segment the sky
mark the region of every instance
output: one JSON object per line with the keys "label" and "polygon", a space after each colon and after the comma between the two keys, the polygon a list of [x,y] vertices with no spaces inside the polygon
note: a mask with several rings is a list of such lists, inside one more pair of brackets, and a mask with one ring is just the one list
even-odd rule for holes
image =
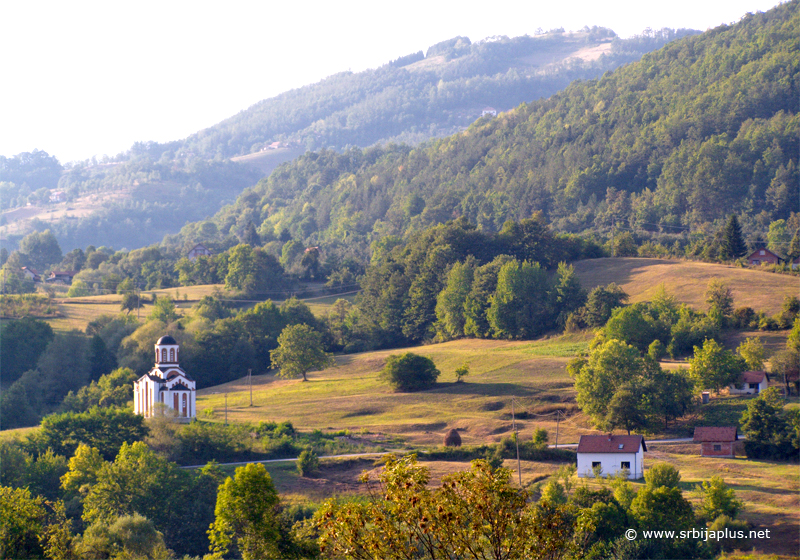
{"label": "sky", "polygon": [[343,71],[369,69],[461,34],[474,41],[497,35],[517,36],[560,27],[571,30],[594,25],[612,28],[621,38],[638,34],[647,28],[690,28],[704,30],[739,20],[747,12],[767,11],[779,3],[775,0],[675,0],[648,3],[641,0],[573,1],[512,0],[470,1],[405,0],[401,1],[313,0],[278,1],[228,0],[224,2],[170,0],[58,1],[10,0],[0,5],[0,155],[9,156],[35,149],[44,150],[64,163],[125,151],[136,141],[168,141],[180,139],[233,115],[259,101]]}

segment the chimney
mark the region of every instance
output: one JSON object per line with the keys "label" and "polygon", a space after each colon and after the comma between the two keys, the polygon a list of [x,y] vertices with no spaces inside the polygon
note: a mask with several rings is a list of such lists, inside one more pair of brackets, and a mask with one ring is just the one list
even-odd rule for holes
{"label": "chimney", "polygon": [[608,441],[611,441],[612,439],[612,433],[609,432],[608,435]]}

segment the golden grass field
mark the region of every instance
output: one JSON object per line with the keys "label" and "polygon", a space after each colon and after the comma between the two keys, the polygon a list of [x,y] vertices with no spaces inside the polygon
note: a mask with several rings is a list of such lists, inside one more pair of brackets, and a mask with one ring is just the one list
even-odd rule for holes
{"label": "golden grass field", "polygon": [[[569,415],[559,426],[561,441],[577,441],[577,435],[589,427],[577,414],[572,383],[564,369],[571,356],[588,346],[590,334],[582,333],[545,340],[522,342],[478,340],[462,340],[414,348],[414,352],[432,358],[441,372],[436,389],[414,393],[396,393],[378,377],[387,356],[408,350],[381,351],[337,357],[337,365],[324,371],[308,373],[309,381],[279,379],[271,374],[253,377],[253,407],[249,407],[249,389],[246,378],[198,391],[198,416],[205,417],[204,409],[212,408],[217,419],[224,415],[224,393],[228,393],[228,418],[233,421],[289,420],[303,429],[348,429],[355,432],[368,431],[401,436],[411,443],[421,445],[439,445],[447,429],[458,428],[465,444],[480,444],[498,441],[511,431],[511,399],[516,398],[516,412],[530,417],[516,420],[523,437],[531,437],[536,427],[556,428],[555,408],[566,409]],[[454,370],[465,363],[469,364],[470,372],[463,383],[456,383]]]}
{"label": "golden grass field", "polygon": [[614,282],[623,288],[630,296],[630,302],[649,301],[662,284],[679,302],[688,304],[698,310],[706,311],[705,292],[709,281],[714,278],[722,280],[732,288],[735,307],[748,306],[771,315],[780,312],[785,296],[797,296],[800,292],[800,277],[758,270],[692,261],[637,258],[605,258],[579,261],[574,263],[575,271],[585,289]]}

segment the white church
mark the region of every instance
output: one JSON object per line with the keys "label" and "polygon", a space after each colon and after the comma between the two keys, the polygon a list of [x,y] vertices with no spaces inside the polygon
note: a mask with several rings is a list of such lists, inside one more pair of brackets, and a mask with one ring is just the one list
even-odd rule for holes
{"label": "white church", "polygon": [[149,372],[134,382],[134,413],[149,417],[154,416],[156,403],[161,403],[175,411],[179,420],[187,422],[196,417],[196,383],[178,364],[179,345],[172,336],[162,336],[155,344],[155,365]]}

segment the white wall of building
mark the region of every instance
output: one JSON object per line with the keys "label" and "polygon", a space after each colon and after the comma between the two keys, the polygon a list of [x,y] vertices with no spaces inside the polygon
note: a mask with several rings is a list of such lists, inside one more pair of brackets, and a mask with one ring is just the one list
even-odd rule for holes
{"label": "white wall of building", "polygon": [[636,454],[630,453],[577,453],[577,472],[579,477],[593,477],[593,463],[599,462],[602,468],[602,476],[613,475],[622,470],[623,470],[622,463],[626,462],[630,463],[630,474],[628,478],[633,480],[643,478],[643,450],[641,446]]}

